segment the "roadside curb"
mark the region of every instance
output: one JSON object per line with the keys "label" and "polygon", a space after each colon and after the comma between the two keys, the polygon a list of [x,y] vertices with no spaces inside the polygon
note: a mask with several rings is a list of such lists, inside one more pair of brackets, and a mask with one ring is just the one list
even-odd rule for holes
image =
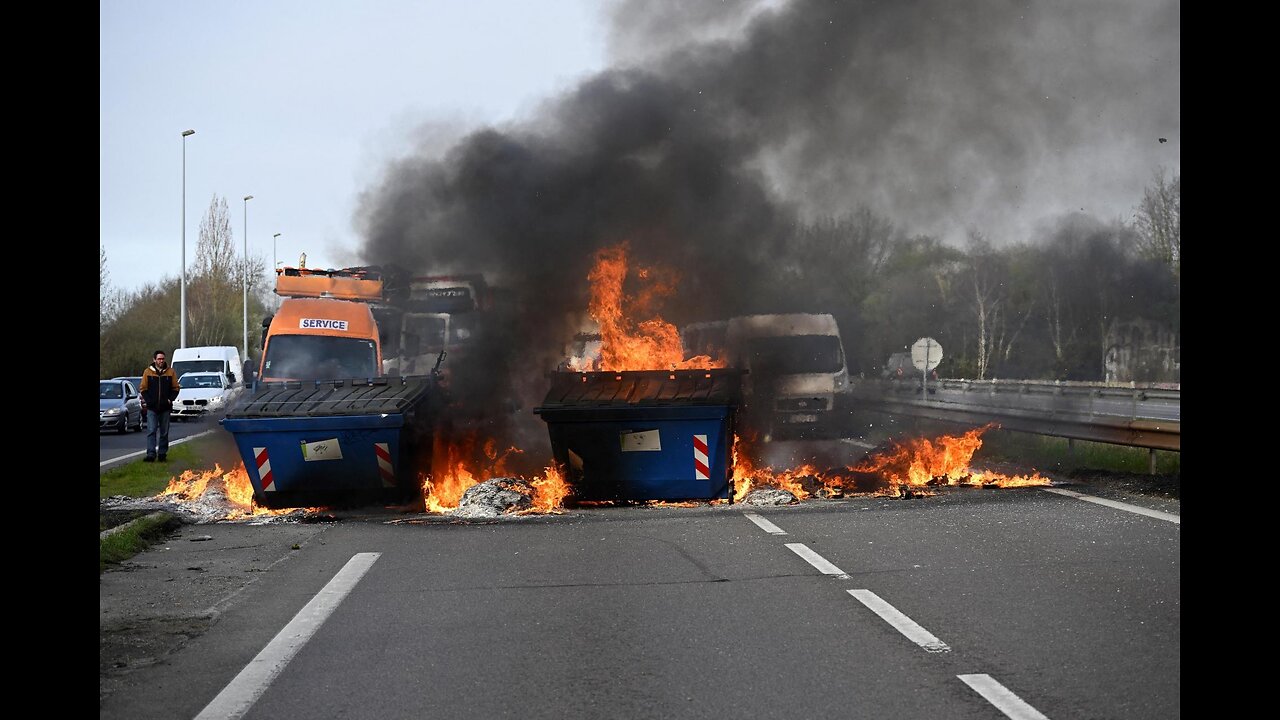
{"label": "roadside curb", "polygon": [[100,542],[113,535],[128,529],[137,527],[150,520],[163,520],[165,525],[175,524],[182,525],[182,519],[174,513],[163,510],[159,510],[137,518],[125,523],[121,524],[100,532]]}

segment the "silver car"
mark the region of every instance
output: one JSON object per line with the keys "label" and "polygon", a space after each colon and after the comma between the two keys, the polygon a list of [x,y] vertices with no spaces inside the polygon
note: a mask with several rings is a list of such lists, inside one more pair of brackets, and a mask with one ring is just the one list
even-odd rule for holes
{"label": "silver car", "polygon": [[[112,380],[124,380],[129,381],[140,395],[142,378],[141,376],[117,376]],[[147,413],[143,410],[141,413],[141,429],[146,431],[147,425]]]}
{"label": "silver car", "polygon": [[122,435],[132,429],[142,431],[143,425],[143,415],[138,391],[130,381],[123,379],[100,380],[100,431],[104,429],[113,429]]}

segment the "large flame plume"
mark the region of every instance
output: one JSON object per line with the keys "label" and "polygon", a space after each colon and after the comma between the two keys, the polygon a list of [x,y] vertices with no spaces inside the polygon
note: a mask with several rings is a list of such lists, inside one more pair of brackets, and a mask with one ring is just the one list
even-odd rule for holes
{"label": "large flame plume", "polygon": [[623,243],[597,251],[594,265],[588,276],[591,288],[589,313],[599,326],[602,341],[598,366],[590,362],[576,369],[610,371],[669,369],[705,369],[723,367],[725,363],[704,354],[686,360],[677,328],[664,320],[656,313],[661,301],[673,293],[679,276],[665,268],[636,268],[633,274],[639,289],[629,295],[624,288],[630,272],[628,261],[629,244]]}

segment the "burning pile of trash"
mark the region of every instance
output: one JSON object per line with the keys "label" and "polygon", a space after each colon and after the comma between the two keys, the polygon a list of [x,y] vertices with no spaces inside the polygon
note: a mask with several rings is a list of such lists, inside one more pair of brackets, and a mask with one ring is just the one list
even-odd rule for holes
{"label": "burning pile of trash", "polygon": [[132,499],[130,506],[172,510],[196,523],[244,520],[268,521],[272,519],[295,520],[322,512],[322,508],[309,507],[273,510],[259,507],[254,503],[252,487],[247,472],[242,464],[226,472],[216,462],[212,470],[185,470],[179,476],[172,478],[165,489],[152,498],[140,501]]}
{"label": "burning pile of trash", "polygon": [[530,479],[514,471],[515,459],[522,459],[523,451],[512,446],[499,453],[494,439],[472,433],[449,442],[439,442],[433,454],[433,473],[419,478],[425,511],[434,514],[447,514],[457,517],[495,517],[500,514],[523,513],[559,513],[570,490],[561,468],[552,463]]}

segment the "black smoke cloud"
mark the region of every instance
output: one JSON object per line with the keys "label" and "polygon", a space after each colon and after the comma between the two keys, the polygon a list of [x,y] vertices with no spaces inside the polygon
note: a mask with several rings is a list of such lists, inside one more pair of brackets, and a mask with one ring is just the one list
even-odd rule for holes
{"label": "black smoke cloud", "polygon": [[666,318],[677,323],[802,304],[806,288],[778,286],[776,270],[789,264],[787,237],[796,223],[867,207],[912,231],[959,238],[971,227],[996,240],[1020,240],[1036,220],[1071,209],[1114,218],[1135,204],[1153,167],[1178,163],[1180,14],[1178,2],[853,2],[801,0],[775,6],[738,3],[731,8],[756,11],[737,34],[687,32],[657,43],[679,21],[701,18],[719,31],[735,25],[709,8],[690,12],[687,3],[624,2],[615,5],[615,36],[672,49],[655,58],[632,52],[619,65],[590,77],[520,126],[477,129],[441,155],[403,158],[363,197],[358,222],[365,238],[364,261],[418,272],[483,271],[509,291],[514,306],[486,354],[496,371],[522,377],[531,386],[554,362],[587,303],[586,277],[595,249],[626,240],[637,264],[659,263],[679,270],[684,280]]}

